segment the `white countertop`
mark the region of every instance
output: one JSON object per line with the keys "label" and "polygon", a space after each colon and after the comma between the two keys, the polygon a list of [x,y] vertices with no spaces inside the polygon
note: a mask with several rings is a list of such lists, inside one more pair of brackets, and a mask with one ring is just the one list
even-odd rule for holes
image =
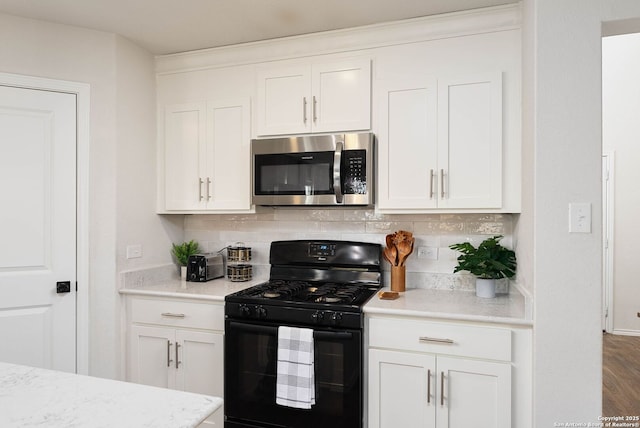
{"label": "white countertop", "polygon": [[[408,288],[395,300],[380,300],[376,294],[364,307],[364,312],[371,315],[376,314],[484,322],[531,326],[532,320],[531,301],[523,296],[516,287],[511,286],[511,292],[507,294],[500,294],[490,299],[477,297],[474,291],[433,288]],[[245,282],[232,282],[224,277],[206,282],[189,282],[176,278],[176,268],[170,265],[149,269],[123,272],[123,286],[119,292],[123,294],[186,298],[222,302],[227,295],[266,281],[269,278],[261,277]]]}
{"label": "white countertop", "polygon": [[121,294],[140,295],[163,297],[169,297],[190,298],[202,300],[223,302],[226,295],[242,290],[265,281],[267,279],[255,279],[243,282],[233,282],[224,278],[220,278],[204,282],[193,282],[177,279],[164,280],[157,282],[150,282],[139,285],[128,285],[119,290]]}
{"label": "white countertop", "polygon": [[114,428],[141,428],[145,427],[162,428],[196,427],[222,405],[221,398],[87,376],[10,364],[0,363],[0,426],[4,428],[24,427],[71,428]]}
{"label": "white countertop", "polygon": [[[401,293],[396,300],[382,300],[376,295],[365,305],[364,312],[370,315],[374,314],[448,319],[453,320],[474,321],[520,325],[532,325],[531,312],[524,296],[515,290],[508,294],[498,295],[494,298],[479,298],[471,291],[412,288]],[[389,291],[389,287],[382,290]]]}

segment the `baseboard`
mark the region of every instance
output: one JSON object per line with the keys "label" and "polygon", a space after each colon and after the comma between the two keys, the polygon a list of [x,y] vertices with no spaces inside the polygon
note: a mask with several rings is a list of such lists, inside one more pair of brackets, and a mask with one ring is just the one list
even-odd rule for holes
{"label": "baseboard", "polygon": [[619,329],[615,329],[610,333],[613,334],[617,335],[636,336],[640,336],[640,331],[636,330]]}

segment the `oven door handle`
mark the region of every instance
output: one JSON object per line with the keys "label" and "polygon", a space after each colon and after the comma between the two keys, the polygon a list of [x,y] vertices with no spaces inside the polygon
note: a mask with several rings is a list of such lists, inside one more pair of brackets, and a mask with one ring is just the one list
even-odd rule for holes
{"label": "oven door handle", "polygon": [[229,321],[229,327],[234,329],[253,332],[260,333],[273,334],[277,334],[277,327],[244,323]]}
{"label": "oven door handle", "polygon": [[320,331],[314,330],[314,339],[321,339],[344,340],[350,340],[353,336],[352,332],[340,331]]}
{"label": "oven door handle", "polygon": [[[277,335],[277,327],[236,322],[230,320],[229,325],[230,328],[240,330],[268,334]],[[315,339],[324,340],[328,339],[335,340],[349,340],[353,338],[353,333],[346,331],[315,330],[314,330],[313,334]]]}

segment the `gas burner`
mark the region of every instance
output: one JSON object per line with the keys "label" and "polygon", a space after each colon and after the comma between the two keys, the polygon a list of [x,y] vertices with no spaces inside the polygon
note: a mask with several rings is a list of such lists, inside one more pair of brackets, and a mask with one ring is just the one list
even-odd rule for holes
{"label": "gas burner", "polygon": [[263,297],[271,299],[274,298],[280,297],[281,295],[280,293],[273,291],[267,291],[262,294]]}
{"label": "gas burner", "polygon": [[318,297],[315,301],[317,303],[336,303],[340,302],[344,299],[343,298],[336,296],[320,296],[322,297]]}

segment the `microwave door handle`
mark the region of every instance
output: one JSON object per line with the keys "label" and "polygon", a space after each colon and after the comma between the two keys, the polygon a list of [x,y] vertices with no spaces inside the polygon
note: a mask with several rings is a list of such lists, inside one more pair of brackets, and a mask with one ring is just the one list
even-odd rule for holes
{"label": "microwave door handle", "polygon": [[333,176],[333,186],[336,199],[336,203],[341,204],[343,203],[343,196],[341,182],[341,160],[343,147],[343,143],[339,140],[336,144],[336,148],[334,153]]}

